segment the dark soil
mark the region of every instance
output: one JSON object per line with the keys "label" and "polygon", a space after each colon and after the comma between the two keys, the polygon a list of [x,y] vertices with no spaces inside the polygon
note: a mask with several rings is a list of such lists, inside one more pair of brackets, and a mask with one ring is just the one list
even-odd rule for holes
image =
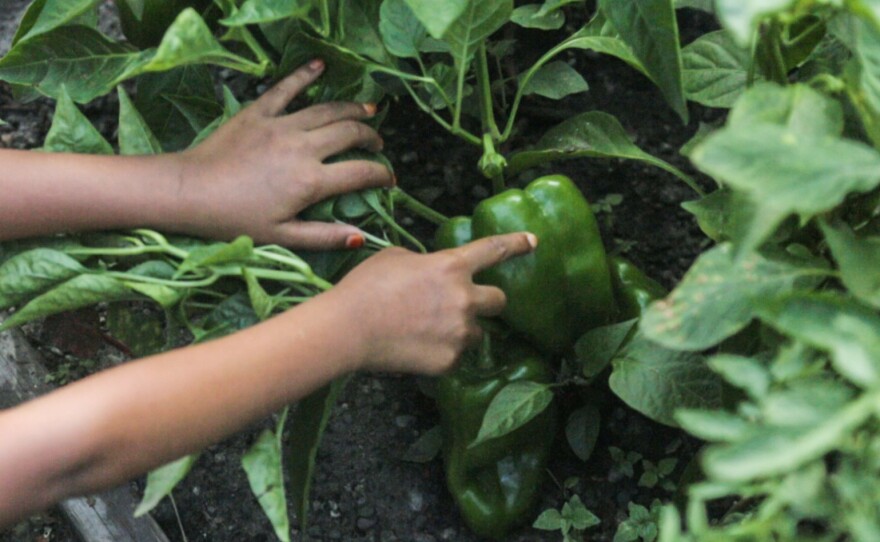
{"label": "dark soil", "polygon": [[[355,377],[339,402],[321,446],[313,491],[309,533],[313,540],[394,541],[477,540],[463,525],[445,488],[440,460],[419,464],[400,460],[407,448],[438,422],[432,402],[420,393],[414,377],[364,374]],[[623,253],[668,287],[678,281],[706,241],[680,203],[694,197],[692,191],[668,173],[636,162],[576,160],[555,164],[551,171],[565,173],[577,181],[592,202],[611,194],[623,195],[622,203],[599,216],[607,249]],[[668,500],[673,496],[668,490],[639,488],[640,464],[631,478],[619,473],[607,449],[611,446],[639,453],[655,463],[668,455],[681,458],[675,476],[679,476],[695,450],[695,444],[675,431],[652,422],[625,406],[601,384],[590,392],[602,406],[602,428],[594,456],[586,465],[562,451],[550,466],[553,476],[545,483],[540,509],[559,506],[576,492],[603,523],[586,532],[591,541],[610,541],[631,500],[648,506],[654,498]],[[649,81],[622,63],[606,57],[578,52],[568,58],[589,82],[590,92],[562,102],[526,101],[517,148],[534,140],[551,126],[581,111],[603,110],[616,116],[642,149],[694,175],[693,167],[676,151],[694,133],[699,122],[713,120],[718,113],[692,106],[690,124],[683,125]],[[205,541],[273,541],[274,535],[251,492],[238,458],[259,432],[257,427],[205,451],[193,471],[174,493],[177,513],[168,499],[155,510],[154,516],[172,540]],[[383,131],[387,155],[395,165],[401,186],[446,214],[468,214],[475,203],[489,194],[488,184],[475,170],[479,150],[453,138],[405,102],[392,103]],[[12,125],[0,128],[0,146],[22,148],[38,147],[47,130],[52,107],[47,100],[18,105],[0,85],[0,117]],[[73,540],[56,516],[40,516],[2,536],[0,540]],[[714,23],[698,13],[683,10],[680,21],[685,42],[704,32]],[[115,110],[111,98],[85,109],[104,131],[111,133]],[[546,533],[525,527],[508,539],[513,541],[560,540],[559,533]],[[427,239],[432,228],[420,221],[403,218],[406,224]],[[0,13],[0,41],[11,36],[7,20],[14,9]],[[562,482],[574,476],[580,481],[565,491]],[[34,338],[53,344],[52,337],[37,333]],[[43,527],[55,530],[41,539]],[[14,0],[13,6],[26,5],[27,0]],[[521,183],[543,172],[531,172]],[[568,450],[562,437],[557,448]]]}

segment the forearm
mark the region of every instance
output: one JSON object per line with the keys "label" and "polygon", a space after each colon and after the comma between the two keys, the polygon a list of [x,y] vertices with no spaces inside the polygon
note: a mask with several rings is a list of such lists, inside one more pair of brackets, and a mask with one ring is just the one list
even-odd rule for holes
{"label": "forearm", "polygon": [[25,237],[75,231],[140,227],[160,227],[173,230],[177,221],[186,214],[186,202],[178,198],[181,170],[177,154],[158,157],[123,157],[48,153],[0,149],[0,241]]}
{"label": "forearm", "polygon": [[134,362],[100,373],[0,415],[0,526],[26,512],[39,509],[68,496],[89,493],[122,482],[183,455],[197,451],[299,399],[333,379],[359,366],[360,344],[340,306],[320,296],[294,310],[259,325],[226,338]]}

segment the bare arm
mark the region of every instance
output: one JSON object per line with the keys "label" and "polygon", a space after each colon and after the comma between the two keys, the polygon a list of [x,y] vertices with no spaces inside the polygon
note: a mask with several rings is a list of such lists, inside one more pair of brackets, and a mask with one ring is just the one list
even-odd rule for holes
{"label": "bare arm", "polygon": [[100,373],[12,409],[0,412],[0,527],[66,497],[92,492],[124,481],[185,454],[194,452],[302,397],[340,375],[361,369],[437,374],[452,368],[464,347],[480,338],[477,316],[499,315],[505,304],[504,294],[496,288],[473,284],[473,273],[533,248],[537,240],[521,233],[480,240],[460,248],[422,256],[399,249],[386,250],[357,267],[336,288],[262,324],[219,340],[151,357]]}
{"label": "bare arm", "polygon": [[72,231],[142,227],[226,239],[247,233],[257,241],[311,249],[344,248],[361,234],[355,226],[298,221],[297,214],[308,206],[334,195],[364,188],[393,185],[393,176],[383,165],[361,160],[325,165],[326,158],[356,147],[379,151],[383,142],[374,129],[360,122],[376,113],[373,104],[339,103],[318,104],[285,116],[284,110],[290,101],[323,73],[323,62],[315,61],[288,76],[194,149],[178,153],[146,157],[128,157],[55,154],[0,149],[0,240]]}

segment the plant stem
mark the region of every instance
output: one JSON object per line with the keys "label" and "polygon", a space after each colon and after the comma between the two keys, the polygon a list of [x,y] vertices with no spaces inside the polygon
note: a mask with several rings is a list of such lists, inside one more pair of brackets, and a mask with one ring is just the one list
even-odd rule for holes
{"label": "plant stem", "polygon": [[406,81],[403,81],[404,86],[417,106],[424,112],[431,116],[434,120],[450,133],[463,139],[467,142],[474,145],[481,145],[481,140],[475,135],[459,127],[455,127],[441,117],[427,104],[422,100]]}
{"label": "plant stem", "polygon": [[399,203],[418,216],[436,225],[441,225],[450,219],[449,218],[431,208],[425,204],[419,201],[398,187],[391,189],[391,197],[394,202]]}
{"label": "plant stem", "polygon": [[501,135],[495,119],[493,99],[491,89],[491,81],[488,66],[488,61],[485,43],[484,41],[480,46],[476,56],[477,68],[477,81],[481,98],[480,105],[484,133],[488,132],[494,141],[500,141]]}

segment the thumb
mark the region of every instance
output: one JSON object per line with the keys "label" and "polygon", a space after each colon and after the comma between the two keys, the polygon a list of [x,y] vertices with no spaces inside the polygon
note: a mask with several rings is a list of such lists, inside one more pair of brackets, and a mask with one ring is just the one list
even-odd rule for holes
{"label": "thumb", "polygon": [[365,242],[365,236],[362,231],[355,227],[350,225],[310,221],[296,221],[283,224],[278,227],[276,243],[291,248],[309,250],[333,250],[356,249],[362,247]]}

